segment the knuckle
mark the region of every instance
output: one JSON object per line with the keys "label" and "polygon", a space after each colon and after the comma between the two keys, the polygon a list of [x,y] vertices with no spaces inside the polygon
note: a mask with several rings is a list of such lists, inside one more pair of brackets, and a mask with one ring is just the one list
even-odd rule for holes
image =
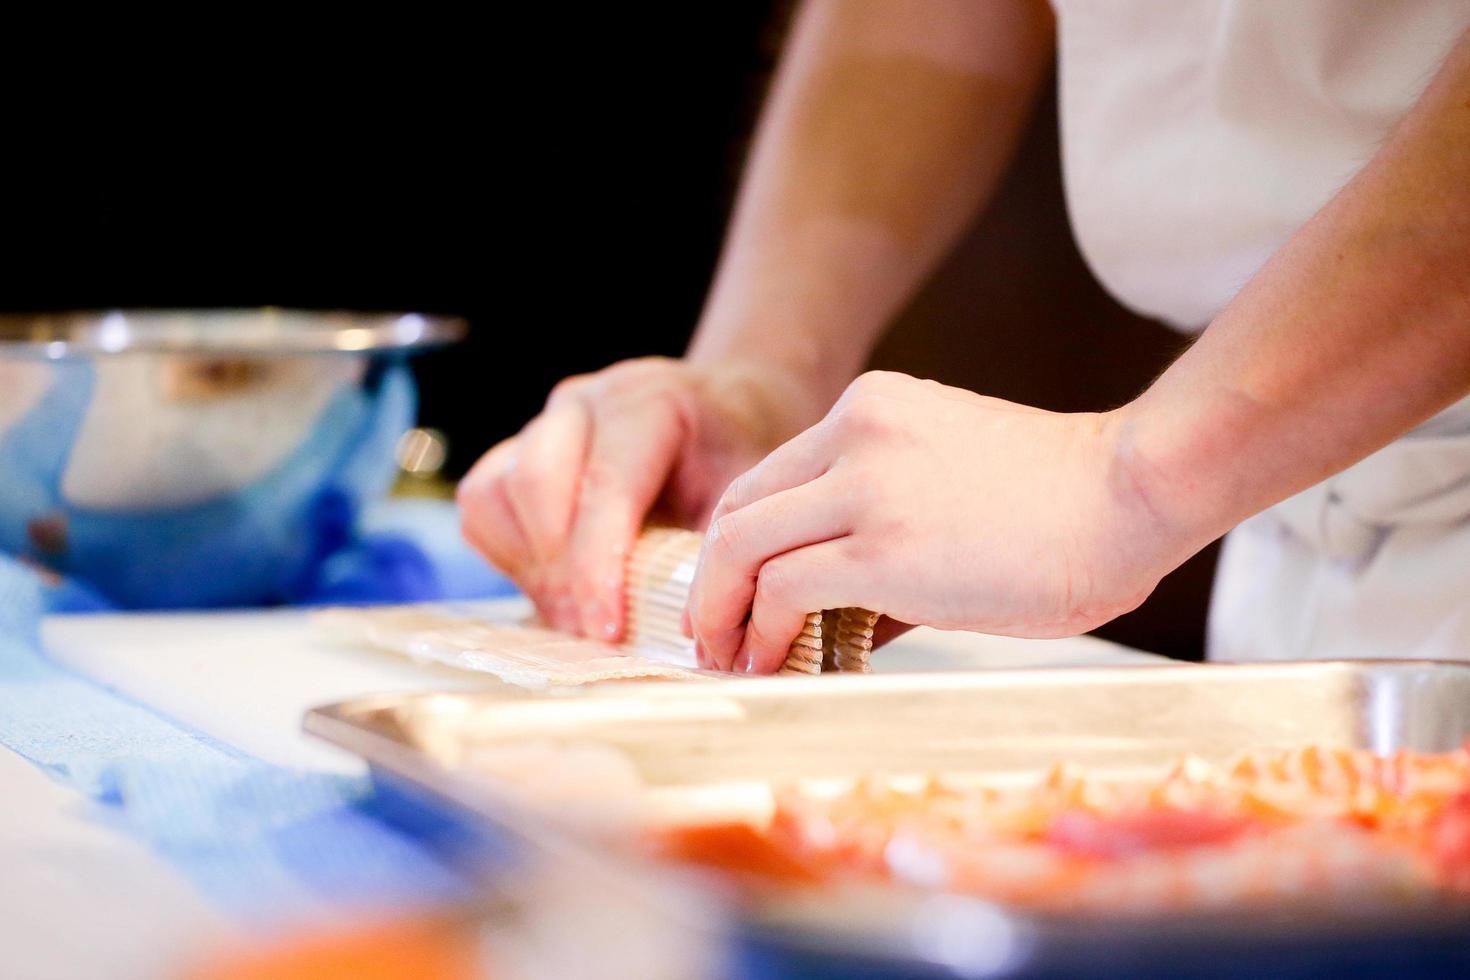
{"label": "knuckle", "polygon": [[842,421],[844,429],[864,437],[879,437],[895,433],[901,428],[902,419],[893,400],[877,394],[860,394],[850,401],[843,411]]}
{"label": "knuckle", "polygon": [[781,642],[770,636],[767,631],[764,623],[753,618],[746,627],[746,642],[750,647],[759,650],[771,647]]}
{"label": "knuckle", "polygon": [[766,562],[758,572],[755,593],[756,601],[764,605],[779,605],[784,603],[793,585],[791,574],[787,565],[779,560]]}
{"label": "knuckle", "polygon": [[731,513],[714,520],[710,527],[708,534],[707,546],[713,555],[726,560],[733,559],[739,552],[740,541],[744,532],[743,521]]}
{"label": "knuckle", "polygon": [[545,462],[539,459],[535,453],[519,452],[513,458],[504,475],[507,490],[520,501],[535,503],[539,497],[539,491],[546,486],[553,474]]}
{"label": "knuckle", "polygon": [[606,460],[590,460],[587,465],[582,476],[583,494],[593,496],[604,496],[616,493],[622,485],[622,480],[617,468]]}
{"label": "knuckle", "polygon": [[741,509],[746,504],[750,491],[752,479],[748,472],[737,477],[730,483],[721,497],[714,513],[719,517]]}
{"label": "knuckle", "polygon": [[641,374],[663,373],[668,371],[679,362],[675,359],[660,355],[648,355],[629,359],[616,366],[630,373]]}
{"label": "knuckle", "polygon": [[876,388],[880,387],[882,383],[882,376],[880,371],[866,371],[855,378],[848,385],[846,393],[857,396],[872,392]]}
{"label": "knuckle", "polygon": [[623,392],[642,389],[659,382],[673,374],[671,368],[674,362],[669,358],[654,356],[649,356],[625,360],[610,366],[599,373],[598,378],[603,389],[610,392]]}
{"label": "knuckle", "polygon": [[604,400],[607,404],[629,412],[647,412],[651,409],[656,417],[663,419],[677,416],[684,408],[686,393],[681,387],[655,378],[640,378],[626,380],[608,389]]}
{"label": "knuckle", "polygon": [[873,394],[892,390],[895,381],[906,377],[896,372],[877,370],[870,370],[859,375],[849,385],[847,391],[856,396]]}
{"label": "knuckle", "polygon": [[639,372],[636,367],[628,362],[621,362],[605,369],[596,376],[596,384],[599,397],[622,392],[636,384]]}
{"label": "knuckle", "polygon": [[592,376],[584,374],[580,374],[567,377],[558,382],[552,387],[547,400],[547,406],[551,407],[562,403],[576,396],[591,384]]}

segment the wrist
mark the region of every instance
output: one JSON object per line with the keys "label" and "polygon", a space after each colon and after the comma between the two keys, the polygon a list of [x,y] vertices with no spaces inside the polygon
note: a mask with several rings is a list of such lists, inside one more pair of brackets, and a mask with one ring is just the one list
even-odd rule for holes
{"label": "wrist", "polygon": [[819,421],[826,413],[832,402],[821,385],[815,384],[801,368],[789,366],[779,359],[749,357],[735,354],[719,359],[685,358],[710,404],[720,405],[727,414],[738,420],[756,443],[772,449]]}
{"label": "wrist", "polygon": [[1109,504],[1119,516],[1120,545],[1133,555],[1134,563],[1156,582],[1229,528],[1216,520],[1218,489],[1207,484],[1207,475],[1194,466],[1187,453],[1179,451],[1170,430],[1153,415],[1153,407],[1142,398],[1104,414],[1106,473],[1104,481]]}
{"label": "wrist", "polygon": [[850,350],[834,351],[812,332],[793,325],[780,326],[768,319],[756,327],[720,329],[706,321],[697,331],[684,360],[692,366],[742,380],[790,407],[791,411],[802,420],[801,429],[821,419],[861,369],[867,352]]}

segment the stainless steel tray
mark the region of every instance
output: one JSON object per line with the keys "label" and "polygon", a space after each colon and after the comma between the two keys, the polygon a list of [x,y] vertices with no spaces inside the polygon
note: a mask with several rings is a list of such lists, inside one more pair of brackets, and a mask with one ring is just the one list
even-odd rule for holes
{"label": "stainless steel tray", "polygon": [[596,688],[555,697],[506,699],[503,695],[464,693],[373,697],[315,709],[306,716],[305,729],[435,792],[457,798],[472,783],[477,797],[498,795],[495,780],[484,778],[498,748],[526,745],[610,747],[630,763],[649,790],[704,787],[726,783],[858,776],[866,773],[1026,776],[1064,760],[1111,772],[1153,770],[1189,753],[1219,762],[1243,750],[1289,748],[1311,743],[1388,752],[1401,748],[1439,752],[1457,747],[1470,733],[1470,662],[1362,661],[1244,665],[1188,665],[741,680],[715,685],[645,684]]}
{"label": "stainless steel tray", "polygon": [[[1187,753],[1219,761],[1245,750],[1285,749],[1309,743],[1377,750],[1453,750],[1470,734],[1470,662],[1367,661],[1244,665],[1189,665],[740,680],[718,685],[649,684],[588,690],[564,696],[521,698],[465,693],[374,697],[315,709],[306,716],[305,729],[364,757],[375,769],[397,775],[546,850],[570,849],[586,860],[599,827],[586,822],[587,807],[543,806],[535,783],[500,778],[506,758],[533,746],[546,762],[529,768],[553,772],[557,752],[579,753],[586,772],[607,766],[601,777],[636,777],[631,809],[625,780],[617,800],[593,808],[610,823],[744,813],[761,804],[771,782],[847,778],[870,773],[1024,779],[1064,760],[1111,774],[1152,775]],[[1055,934],[1058,927],[1008,919],[983,903],[954,897],[873,892],[769,905],[755,920],[758,935],[790,948],[861,950],[886,959],[924,958],[924,944],[968,940],[981,961],[996,951],[974,937],[1000,929],[1009,940]],[[1296,916],[1286,932],[1273,920],[1278,937],[1317,935],[1327,950],[1345,934],[1362,934],[1365,915],[1382,929],[1462,936],[1463,909],[1447,927],[1441,910],[1418,910],[1410,917],[1355,909],[1347,927],[1340,916],[1313,932]],[[1111,928],[1072,934],[1073,946],[1097,943]],[[1188,922],[1173,933],[1197,940],[1199,931]],[[1163,932],[1144,930],[1138,941],[1156,944]]]}

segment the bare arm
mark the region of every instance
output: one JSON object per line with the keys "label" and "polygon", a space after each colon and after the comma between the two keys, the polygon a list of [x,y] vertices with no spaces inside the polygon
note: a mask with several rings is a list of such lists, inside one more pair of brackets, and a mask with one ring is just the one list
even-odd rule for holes
{"label": "bare arm", "polygon": [[1373,160],[1276,254],[1188,351],[1124,415],[1120,459],[1185,555],[1255,512],[1345,468],[1470,391],[1470,41],[1470,34],[1460,39],[1426,92]]}
{"label": "bare arm", "polygon": [[689,355],[694,362],[747,357],[785,367],[804,381],[822,380],[821,411],[861,368],[882,329],[952,244],[990,193],[1014,149],[1022,124],[1052,57],[1053,26],[1048,5],[1034,0],[810,0],[799,13],[759,131],[716,280]]}
{"label": "bare arm", "polygon": [[1372,161],[1274,256],[1192,347],[1142,397],[1103,415],[1045,412],[898,375],[867,374],[851,385],[824,420],[783,445],[731,486],[716,509],[690,597],[690,621],[705,663],[758,673],[778,667],[807,610],[851,606],[878,610],[903,621],[1023,636],[1061,636],[1084,631],[1136,606],[1173,567],[1240,520],[1346,467],[1470,392],[1470,40],[1462,37],[1426,92]]}

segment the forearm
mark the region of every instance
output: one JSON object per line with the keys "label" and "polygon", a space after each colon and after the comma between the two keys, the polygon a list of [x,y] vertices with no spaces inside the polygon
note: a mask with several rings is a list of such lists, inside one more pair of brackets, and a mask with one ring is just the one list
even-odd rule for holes
{"label": "forearm", "polygon": [[1463,36],[1426,92],[1374,159],[1278,252],[1187,352],[1137,401],[1119,412],[1119,475],[1124,491],[1136,490],[1186,554],[1250,515],[1354,463],[1470,391],[1470,39]]}
{"label": "forearm", "polygon": [[820,396],[829,404],[863,364],[879,333],[949,247],[988,196],[1014,147],[1023,120],[1051,57],[1051,20],[1047,5],[1029,0],[895,2],[891,0],[812,0],[800,11],[755,142],[716,279],[689,355],[696,362],[751,357],[828,388]]}

